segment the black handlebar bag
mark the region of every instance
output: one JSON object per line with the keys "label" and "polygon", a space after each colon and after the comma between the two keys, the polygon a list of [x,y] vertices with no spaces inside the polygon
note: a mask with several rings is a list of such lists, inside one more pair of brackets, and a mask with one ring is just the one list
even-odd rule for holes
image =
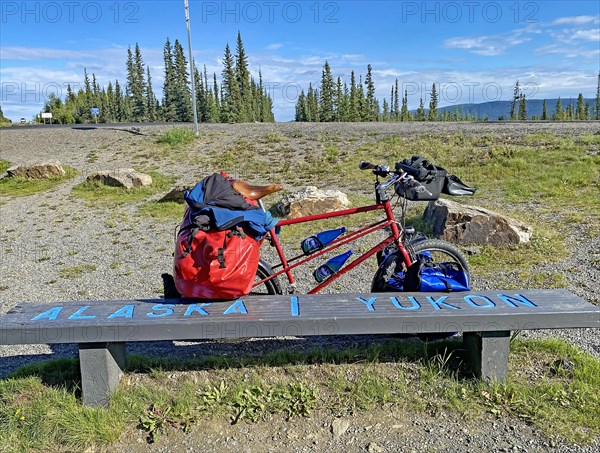
{"label": "black handlebar bag", "polygon": [[430,193],[424,192],[419,192],[411,187],[401,183],[396,184],[395,190],[398,195],[412,201],[429,201],[439,199],[443,189],[447,174],[444,168],[436,166],[423,157],[417,156],[413,156],[410,160],[406,159],[400,162],[396,163],[395,168],[396,172],[402,170],[419,182]]}

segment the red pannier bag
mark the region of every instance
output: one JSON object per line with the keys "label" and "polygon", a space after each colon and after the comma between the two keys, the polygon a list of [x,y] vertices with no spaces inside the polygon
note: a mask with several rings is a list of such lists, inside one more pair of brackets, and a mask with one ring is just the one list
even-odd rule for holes
{"label": "red pannier bag", "polygon": [[190,222],[189,207],[186,207],[184,218],[176,241],[174,257],[174,279],[177,290],[184,298],[217,299],[236,299],[250,293],[254,282],[260,258],[260,247],[262,242],[245,233],[241,227],[220,231],[216,230],[206,231],[193,228]]}

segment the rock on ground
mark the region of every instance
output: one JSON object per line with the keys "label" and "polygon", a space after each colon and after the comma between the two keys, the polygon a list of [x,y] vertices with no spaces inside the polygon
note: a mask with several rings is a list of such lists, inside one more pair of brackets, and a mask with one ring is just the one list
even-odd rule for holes
{"label": "rock on ground", "polygon": [[474,206],[464,205],[444,199],[429,202],[422,218],[432,226],[434,235],[450,242],[466,245],[479,244],[483,245],[487,244],[496,246],[510,244],[529,243],[533,232],[532,228],[523,222],[484,208]]}
{"label": "rock on ground", "polygon": [[152,185],[152,177],[147,174],[137,172],[129,168],[112,171],[108,170],[96,172],[88,176],[87,181],[90,182],[99,182],[105,185],[117,187],[123,187],[128,189],[135,188],[146,187]]}
{"label": "rock on ground", "polygon": [[350,204],[349,200],[346,194],[338,190],[321,190],[313,186],[309,186],[299,191],[291,194],[287,196],[276,205],[276,209],[280,215],[294,218],[321,213],[335,211],[347,208]]}
{"label": "rock on ground", "polygon": [[191,189],[191,186],[176,186],[170,191],[157,201],[160,202],[171,202],[184,203],[184,198],[183,194],[185,190]]}
{"label": "rock on ground", "polygon": [[7,169],[7,176],[12,177],[23,177],[33,179],[46,179],[52,176],[61,176],[65,175],[65,171],[58,162],[51,163],[43,163],[23,165],[16,165]]}

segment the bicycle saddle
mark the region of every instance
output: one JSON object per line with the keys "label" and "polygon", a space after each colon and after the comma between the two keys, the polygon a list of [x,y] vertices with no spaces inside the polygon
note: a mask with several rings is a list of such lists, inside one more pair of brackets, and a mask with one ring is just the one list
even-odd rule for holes
{"label": "bicycle saddle", "polygon": [[232,184],[233,188],[239,193],[246,198],[252,200],[258,200],[272,193],[282,190],[283,186],[280,184],[273,184],[261,186],[252,185],[245,181],[241,180],[235,180]]}

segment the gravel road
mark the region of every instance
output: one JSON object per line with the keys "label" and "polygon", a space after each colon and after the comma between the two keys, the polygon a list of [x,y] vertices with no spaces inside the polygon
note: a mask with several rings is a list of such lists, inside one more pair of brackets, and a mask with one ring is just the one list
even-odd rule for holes
{"label": "gravel road", "polygon": [[[99,170],[153,165],[184,184],[215,170],[198,159],[191,167],[188,161],[146,153],[149,143],[172,125],[130,127],[87,127],[31,129],[0,129],[0,158],[15,163],[57,160],[82,172],[78,177],[51,190],[27,197],[0,200],[0,315],[24,301],[49,303],[72,300],[155,298],[162,294],[160,273],[172,269],[173,223],[158,222],[137,213],[137,206],[130,204],[107,209],[90,205],[71,195],[71,188],[93,171]],[[459,420],[439,422],[425,417],[415,420],[352,420],[352,444],[331,439],[327,420],[302,421],[307,427],[296,440],[282,435],[277,439],[262,438],[259,434],[214,433],[210,440],[215,449],[201,447],[207,451],[258,451],[259,446],[272,445],[272,451],[321,451],[325,448],[332,451],[421,451],[425,449],[455,451],[597,451],[592,447],[585,449],[561,444],[550,445],[529,426],[516,420],[490,421],[479,427],[464,424]],[[198,153],[217,153],[230,148],[241,138],[252,142],[274,132],[287,137],[287,146],[306,152],[322,135],[342,136],[342,144],[351,150],[391,135],[418,136],[443,133],[479,134],[483,133],[514,136],[544,131],[566,136],[599,132],[598,123],[542,123],[538,124],[466,123],[301,124],[202,125]],[[543,270],[565,273],[568,289],[596,305],[600,305],[600,237],[591,238],[582,227],[574,227],[568,239],[573,253],[569,259],[544,266]],[[286,339],[255,342],[149,343],[131,345],[128,351],[139,354],[181,356],[229,353],[234,350],[249,354],[259,354],[286,346]],[[0,378],[23,364],[50,358],[76,355],[75,345],[0,346]],[[570,330],[522,333],[528,337],[552,336],[564,338],[596,356],[600,356],[600,332],[593,329]],[[360,266],[333,288],[337,292],[368,292],[373,266]],[[319,347],[342,348],[362,342],[381,341],[379,336],[357,338],[311,338],[298,347]],[[198,439],[172,437],[169,444],[158,444],[152,451],[194,451],[200,447]],[[62,278],[59,270],[92,263],[96,267],[77,278]],[[494,282],[476,282],[477,289],[493,288]],[[306,439],[306,431],[313,434],[313,439]],[[400,427],[411,427],[409,432]],[[369,424],[373,429],[363,430]]]}

